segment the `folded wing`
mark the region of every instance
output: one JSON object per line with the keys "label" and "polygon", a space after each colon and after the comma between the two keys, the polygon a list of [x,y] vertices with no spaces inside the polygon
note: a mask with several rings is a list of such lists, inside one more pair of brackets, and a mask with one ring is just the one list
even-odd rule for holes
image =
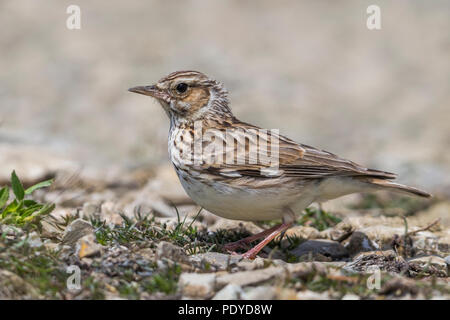
{"label": "folded wing", "polygon": [[[212,173],[218,174],[229,177],[249,177],[270,178],[283,176],[288,177],[296,177],[304,179],[317,179],[336,176],[360,177],[364,176],[385,179],[394,179],[396,175],[388,172],[367,168],[349,160],[343,159],[332,153],[314,148],[310,146],[297,143],[277,133],[261,129],[255,126],[244,123],[234,119],[233,125],[224,126],[223,134],[215,138],[214,143],[226,145],[220,155],[221,161],[204,163],[202,167]],[[266,170],[276,167],[276,172]],[[229,143],[234,139],[235,144]],[[206,142],[204,149],[208,147]]]}

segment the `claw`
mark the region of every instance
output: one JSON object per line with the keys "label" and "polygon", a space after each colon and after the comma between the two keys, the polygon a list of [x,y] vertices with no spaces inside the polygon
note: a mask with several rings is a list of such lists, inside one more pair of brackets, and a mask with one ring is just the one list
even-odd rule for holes
{"label": "claw", "polygon": [[242,255],[243,258],[252,260],[256,258],[257,254],[257,252],[254,252],[252,248],[251,250],[250,250],[243,254]]}

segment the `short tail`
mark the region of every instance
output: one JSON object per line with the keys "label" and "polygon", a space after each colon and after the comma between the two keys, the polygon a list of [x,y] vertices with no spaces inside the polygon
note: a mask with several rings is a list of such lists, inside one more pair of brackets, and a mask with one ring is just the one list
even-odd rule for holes
{"label": "short tail", "polygon": [[376,178],[367,178],[363,180],[365,180],[371,184],[383,188],[390,189],[395,192],[410,194],[426,198],[430,198],[433,196],[432,195],[426,192],[413,187],[411,187],[393,182],[388,180]]}

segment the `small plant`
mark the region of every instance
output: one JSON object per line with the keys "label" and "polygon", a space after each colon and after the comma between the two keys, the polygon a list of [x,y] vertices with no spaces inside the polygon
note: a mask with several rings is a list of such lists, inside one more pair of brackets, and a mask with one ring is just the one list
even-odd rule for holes
{"label": "small plant", "polygon": [[32,286],[32,288],[37,289],[38,293],[47,298],[57,298],[59,293],[64,291],[66,287],[67,274],[64,267],[61,263],[58,251],[46,249],[44,246],[36,247],[31,246],[27,239],[10,239],[2,235],[0,238],[0,270],[7,270],[17,275]]}
{"label": "small plant", "polygon": [[173,230],[169,230],[168,235],[169,239],[174,242],[178,244],[183,245],[192,241],[197,238],[198,231],[196,227],[193,227],[193,224],[197,219],[203,208],[200,208],[196,215],[190,223],[186,226],[186,220],[187,216],[186,214],[182,222],[179,215],[178,207],[174,206],[177,216],[177,225]]}
{"label": "small plant", "polygon": [[25,230],[36,229],[41,230],[41,220],[52,212],[55,207],[55,204],[42,204],[30,199],[26,199],[26,195],[31,195],[34,191],[40,188],[48,187],[52,184],[52,180],[47,180],[34,185],[26,189],[25,190],[14,170],[11,175],[11,187],[15,198],[14,198],[8,203],[10,196],[10,188],[6,186],[0,189],[0,224],[6,224],[24,228]]}
{"label": "small plant", "polygon": [[334,275],[329,274],[325,275],[315,275],[314,277],[310,277],[307,281],[304,281],[304,286],[308,289],[312,291],[319,292],[333,292],[337,298],[341,298],[345,295],[349,293],[354,294],[364,299],[369,297],[375,292],[367,288],[367,280],[370,275],[361,274],[361,275],[354,276]]}
{"label": "small plant", "polygon": [[182,221],[176,208],[178,220],[175,228],[169,228],[165,223],[161,224],[156,222],[154,217],[147,215],[142,215],[136,212],[134,219],[120,213],[123,222],[119,225],[109,225],[102,219],[95,215],[87,217],[95,229],[95,233],[97,242],[103,245],[108,245],[112,243],[117,243],[122,245],[126,245],[132,243],[146,243],[150,240],[168,241],[185,248],[187,252],[191,254],[198,253],[205,245],[204,241],[199,241],[200,235],[197,229],[193,224],[200,214],[201,208],[191,222],[187,223],[185,217]]}
{"label": "small plant", "polygon": [[154,275],[146,281],[145,281],[143,285],[145,290],[150,293],[161,292],[165,293],[166,295],[175,294],[177,287],[179,276],[181,273],[181,267],[175,264],[175,265],[161,272]]}
{"label": "small plant", "polygon": [[312,226],[320,231],[322,231],[337,224],[337,223],[341,222],[341,219],[323,210],[314,208],[306,208],[304,213],[298,221],[299,224]]}

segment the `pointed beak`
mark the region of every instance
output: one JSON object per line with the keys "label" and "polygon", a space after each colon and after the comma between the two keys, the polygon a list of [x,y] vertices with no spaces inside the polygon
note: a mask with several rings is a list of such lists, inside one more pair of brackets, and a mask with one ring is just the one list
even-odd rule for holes
{"label": "pointed beak", "polygon": [[149,86],[138,86],[128,89],[128,91],[153,97],[157,99],[162,99],[163,101],[166,97],[166,95],[162,90],[158,89],[155,85],[151,85]]}

